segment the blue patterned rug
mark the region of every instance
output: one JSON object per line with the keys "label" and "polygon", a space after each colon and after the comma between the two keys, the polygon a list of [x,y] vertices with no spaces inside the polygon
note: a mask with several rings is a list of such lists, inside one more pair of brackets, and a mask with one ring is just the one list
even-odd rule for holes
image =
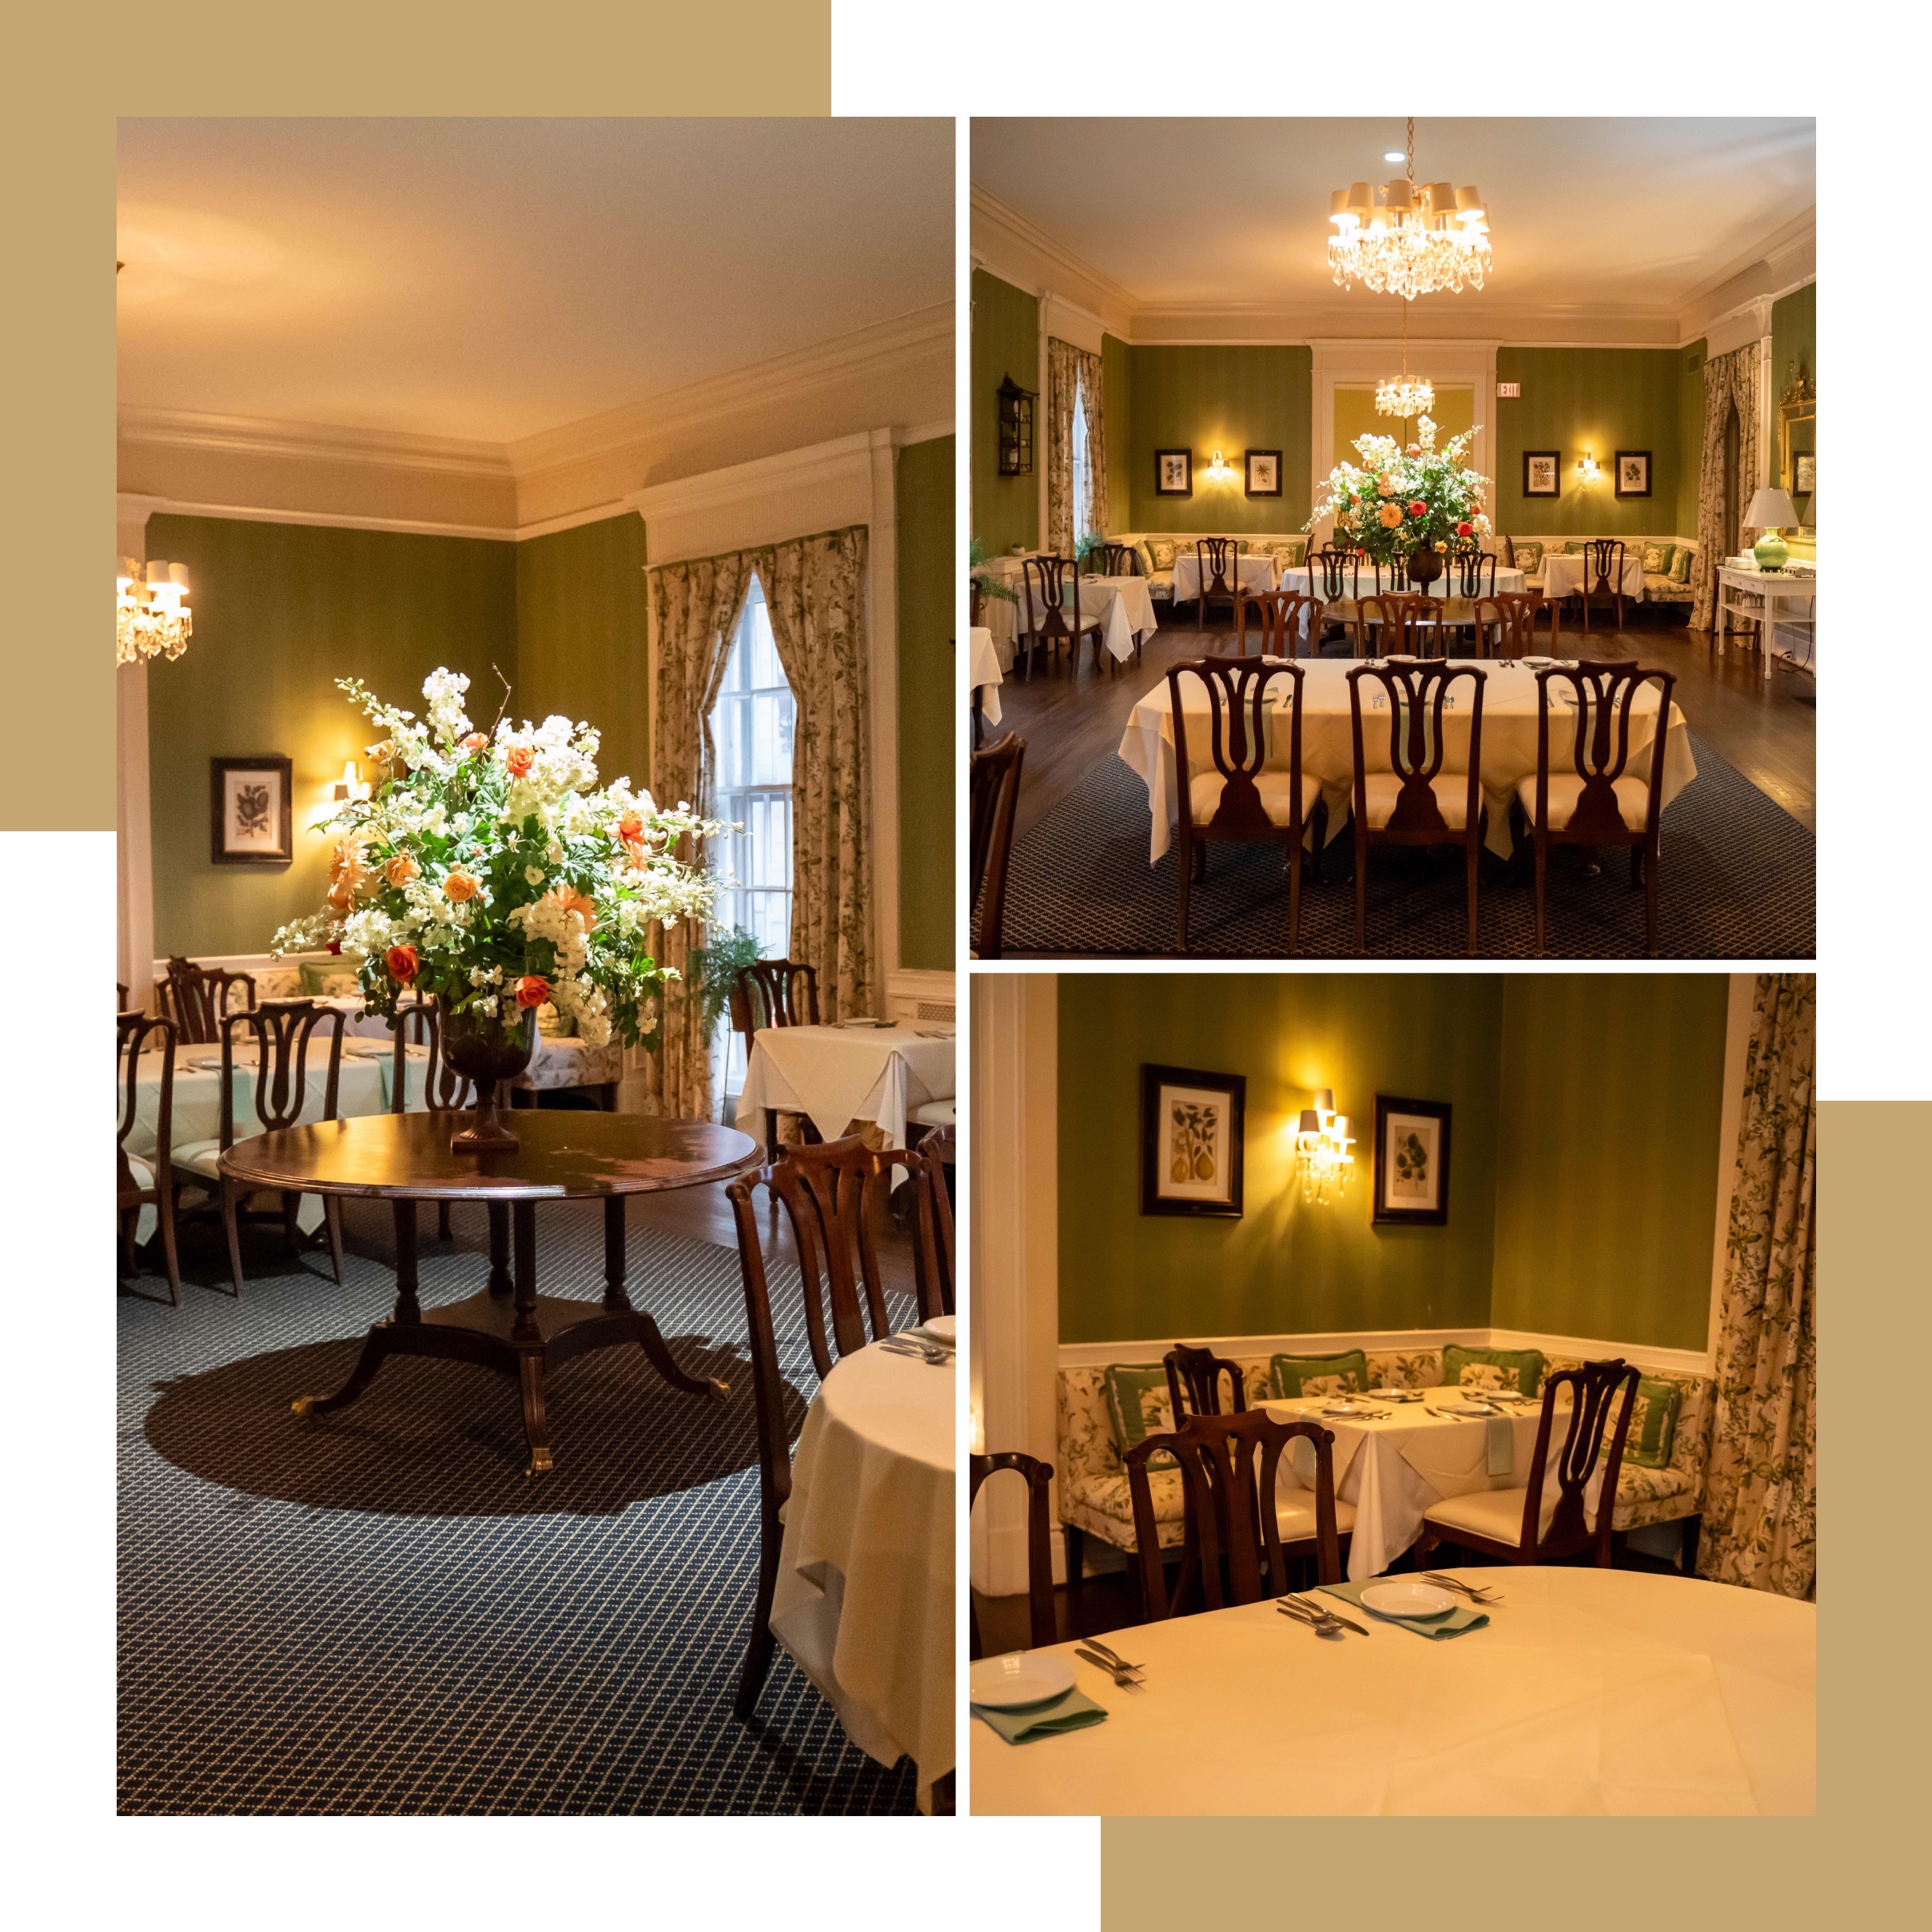
{"label": "blue patterned rug", "polygon": [[[360,1402],[325,1420],[297,1421],[290,1399],[336,1386],[394,1293],[387,1213],[349,1204],[347,1281],[337,1289],[319,1256],[293,1261],[268,1237],[247,1249],[249,1280],[240,1305],[207,1285],[226,1280],[217,1237],[192,1237],[181,1309],[121,1298],[118,1400],[119,1807],[123,1814],[879,1814],[914,1810],[913,1766],[884,1770],[849,1744],[831,1710],[780,1651],[753,1724],[731,1714],[756,1577],[758,1478],[742,1292],[735,1250],[633,1228],[628,1285],[687,1366],[730,1383],[730,1400],[716,1407],[665,1387],[637,1350],[603,1351],[564,1364],[547,1384],[555,1471],[530,1481],[514,1383],[464,1364],[394,1360]],[[544,1293],[596,1300],[602,1289],[601,1216],[560,1203],[538,1211],[539,1265]],[[459,1209],[453,1244],[423,1243],[421,1298],[427,1307],[475,1292],[487,1275],[482,1211]],[[795,1387],[794,1433],[815,1388],[795,1268],[774,1269],[782,1365]]]}

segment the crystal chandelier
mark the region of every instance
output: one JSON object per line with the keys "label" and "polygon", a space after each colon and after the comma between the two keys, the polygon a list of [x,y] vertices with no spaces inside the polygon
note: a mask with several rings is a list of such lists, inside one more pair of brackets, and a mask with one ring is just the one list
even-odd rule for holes
{"label": "crystal chandelier", "polygon": [[1294,1140],[1294,1157],[1305,1203],[1326,1205],[1339,1197],[1348,1189],[1355,1164],[1348,1117],[1333,1112],[1333,1090],[1323,1089],[1317,1095],[1316,1106],[1301,1110]]}
{"label": "crystal chandelier", "polygon": [[1377,384],[1374,405],[1378,413],[1400,418],[1417,417],[1432,409],[1435,400],[1432,385],[1424,377],[1410,378],[1407,371],[1406,353],[1408,301],[1404,298],[1402,308],[1402,373],[1399,379],[1384,379]]}
{"label": "crystal chandelier", "polygon": [[1334,281],[1345,288],[1353,278],[1372,292],[1396,293],[1407,299],[1440,290],[1460,291],[1467,284],[1480,289],[1492,261],[1485,211],[1476,187],[1440,182],[1416,185],[1414,168],[1414,119],[1407,121],[1406,177],[1380,186],[1360,181],[1332,193],[1330,219],[1337,231],[1328,241],[1328,254]]}
{"label": "crystal chandelier", "polygon": [[117,576],[117,663],[126,665],[160,655],[175,660],[184,652],[191,633],[192,619],[188,601],[188,572],[185,565],[150,560],[144,569],[135,559],[122,558]]}

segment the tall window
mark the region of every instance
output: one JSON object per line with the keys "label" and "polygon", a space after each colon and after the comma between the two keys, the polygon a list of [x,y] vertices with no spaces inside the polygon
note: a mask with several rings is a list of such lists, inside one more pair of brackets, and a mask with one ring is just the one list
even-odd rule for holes
{"label": "tall window", "polygon": [[[731,647],[723,684],[710,723],[716,755],[714,816],[743,828],[727,835],[716,862],[733,882],[718,898],[710,926],[714,934],[735,925],[752,933],[766,957],[783,957],[789,951],[792,888],[792,765],[796,705],[779,659],[762,588],[755,576]],[[713,1046],[714,1083],[731,1092],[743,1081],[743,1045],[726,1025]]]}
{"label": "tall window", "polygon": [[1100,534],[1091,530],[1088,520],[1089,504],[1093,500],[1090,484],[1090,460],[1086,417],[1083,378],[1077,377],[1072,428],[1072,474],[1073,509],[1072,523],[1076,544],[1086,536]]}

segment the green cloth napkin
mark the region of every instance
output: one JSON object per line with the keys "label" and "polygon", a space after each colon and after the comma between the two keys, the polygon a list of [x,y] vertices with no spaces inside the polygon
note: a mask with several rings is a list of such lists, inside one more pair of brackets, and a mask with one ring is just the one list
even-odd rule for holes
{"label": "green cloth napkin", "polygon": [[1050,1703],[1016,1709],[998,1709],[972,1704],[972,1712],[1009,1743],[1018,1744],[1082,1728],[1105,1720],[1108,1712],[1076,1689]]}
{"label": "green cloth napkin", "polygon": [[1486,1472],[1491,1478],[1512,1473],[1514,1434],[1512,1418],[1494,1415],[1486,1424]]}
{"label": "green cloth napkin", "polygon": [[1375,1619],[1393,1624],[1428,1639],[1440,1639],[1453,1637],[1487,1625],[1490,1620],[1485,1612],[1473,1605],[1460,1603],[1444,1616],[1425,1623],[1384,1616],[1361,1603],[1361,1590],[1388,1579],[1372,1577],[1363,1583],[1345,1582],[1320,1587],[1324,1592],[1342,1599]]}

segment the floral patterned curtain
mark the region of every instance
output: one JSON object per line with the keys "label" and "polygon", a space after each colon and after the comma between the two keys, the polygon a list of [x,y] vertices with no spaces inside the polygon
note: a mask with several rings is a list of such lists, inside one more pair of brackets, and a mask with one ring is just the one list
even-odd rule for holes
{"label": "floral patterned curtain", "polygon": [[1048,337],[1048,429],[1046,448],[1048,484],[1046,548],[1056,556],[1072,557],[1075,542],[1073,491],[1074,423],[1082,354],[1074,346],[1056,338]]}
{"label": "floral patterned curtain", "polygon": [[1717,604],[1717,573],[1725,552],[1725,430],[1734,402],[1739,426],[1738,483],[1742,508],[1747,508],[1759,475],[1759,346],[1752,341],[1728,353],[1708,359],[1705,364],[1705,413],[1699,483],[1697,536],[1700,546],[1694,568],[1694,596],[1690,627],[1712,629]]}
{"label": "floral patterned curtain", "polygon": [[1087,500],[1085,507],[1085,528],[1096,535],[1103,535],[1109,527],[1106,454],[1102,400],[1103,363],[1100,356],[1078,351],[1077,357],[1080,380],[1080,396],[1087,443]]}
{"label": "floral patterned curtain", "polygon": [[[650,575],[651,604],[657,641],[656,687],[653,707],[651,787],[655,799],[687,805],[701,817],[711,813],[715,757],[709,727],[750,580],[749,560],[741,554],[658,567]],[[710,1046],[675,985],[662,1003],[659,1052],[643,1058],[644,1112],[675,1117],[707,1119],[712,1115]],[[661,965],[684,971],[691,947],[702,942],[703,928],[681,922],[657,933],[656,955]]]}
{"label": "floral patterned curtain", "polygon": [[1699,1573],[1707,1579],[1804,1598],[1815,1579],[1815,1320],[1814,1257],[1815,978],[1807,974],[1764,974],[1757,978],[1739,1137],[1716,1360],[1713,1446],[1708,1466]]}
{"label": "floral patterned curtain", "polygon": [[763,586],[777,651],[797,706],[793,763],[793,890],[790,958],[815,968],[823,1022],[875,1011],[870,928],[873,910],[868,647],[866,614],[869,532],[859,525],[747,553]]}

